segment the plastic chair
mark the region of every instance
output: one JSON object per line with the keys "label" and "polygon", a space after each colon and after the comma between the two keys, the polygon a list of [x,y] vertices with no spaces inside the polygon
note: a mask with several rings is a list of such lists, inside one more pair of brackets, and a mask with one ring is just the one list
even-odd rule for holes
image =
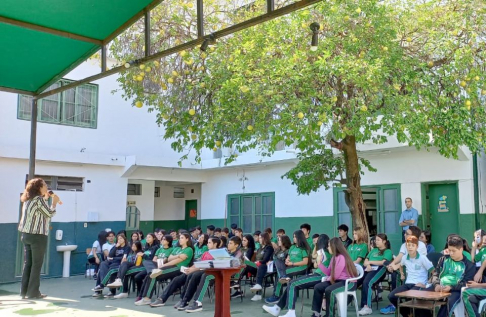
{"label": "plastic chair", "polygon": [[485,307],[486,303],[486,299],[484,299],[480,301],[478,311],[481,315],[482,316],[484,316],[484,311],[483,311]]}
{"label": "plastic chair", "polygon": [[[90,279],[92,277],[91,272],[91,266],[95,266],[87,260],[86,259],[85,270],[85,277],[86,279],[89,275]],[[86,250],[86,254],[88,257],[91,252],[92,248],[87,248]]]}
{"label": "plastic chair", "polygon": [[[339,312],[340,317],[347,317],[347,309],[348,305],[347,300],[349,295],[353,296],[355,309],[356,309],[356,316],[359,316],[358,312],[359,308],[357,298],[356,289],[352,291],[348,291],[348,284],[351,282],[356,282],[364,276],[364,270],[362,266],[358,264],[355,264],[358,272],[358,276],[354,278],[347,279],[345,282],[345,291],[336,294],[336,298],[338,306]],[[330,307],[326,308],[330,310]]]}

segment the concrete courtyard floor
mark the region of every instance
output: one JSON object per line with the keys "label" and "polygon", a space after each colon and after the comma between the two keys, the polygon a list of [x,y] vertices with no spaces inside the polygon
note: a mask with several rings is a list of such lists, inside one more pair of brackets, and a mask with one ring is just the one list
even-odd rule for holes
{"label": "concrete courtyard floor", "polygon": [[[180,297],[176,296],[174,300],[170,298],[165,307],[153,308],[147,306],[134,306],[135,295],[131,293],[128,299],[117,299],[93,298],[91,288],[95,287],[95,282],[82,276],[77,277],[48,279],[41,281],[41,292],[48,294],[48,298],[41,300],[21,300],[19,296],[19,283],[0,285],[0,317],[21,316],[52,316],[99,317],[164,316],[171,317],[183,316],[210,317],[214,316],[214,304],[210,304],[207,295],[203,301],[204,311],[191,314],[177,311],[172,307]],[[249,301],[252,295],[247,285],[247,293],[242,303],[239,299],[232,299],[231,304],[231,315],[244,317],[271,316],[262,310],[263,302],[255,302]],[[312,291],[310,291],[310,299],[305,294],[303,314],[300,314],[301,301],[299,298],[296,306],[297,316],[311,316],[311,307]],[[356,317],[354,307],[349,307],[347,316]],[[374,303],[374,309],[373,316],[381,316]],[[381,308],[387,305],[389,301],[385,300],[379,303]],[[270,296],[273,289],[269,288],[266,296]],[[387,293],[382,294],[386,298]]]}

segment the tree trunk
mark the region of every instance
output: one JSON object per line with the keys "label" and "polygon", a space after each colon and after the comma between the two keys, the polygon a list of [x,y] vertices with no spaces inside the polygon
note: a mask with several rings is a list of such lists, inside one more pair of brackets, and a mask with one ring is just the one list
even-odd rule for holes
{"label": "tree trunk", "polygon": [[359,227],[363,228],[366,233],[365,239],[368,240],[369,234],[369,230],[366,218],[366,207],[363,198],[360,180],[361,182],[359,167],[359,163],[356,146],[356,141],[354,136],[346,136],[342,141],[342,149],[344,157],[346,170],[346,182],[347,188],[345,192],[345,201],[349,208],[352,218],[353,228]]}

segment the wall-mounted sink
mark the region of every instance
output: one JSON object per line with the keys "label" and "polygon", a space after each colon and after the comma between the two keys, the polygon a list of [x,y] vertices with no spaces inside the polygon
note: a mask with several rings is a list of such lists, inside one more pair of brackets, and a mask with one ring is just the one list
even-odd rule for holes
{"label": "wall-mounted sink", "polygon": [[63,272],[62,276],[65,277],[69,277],[70,275],[70,262],[71,252],[77,249],[78,245],[59,245],[55,247],[58,252],[64,252],[63,259]]}

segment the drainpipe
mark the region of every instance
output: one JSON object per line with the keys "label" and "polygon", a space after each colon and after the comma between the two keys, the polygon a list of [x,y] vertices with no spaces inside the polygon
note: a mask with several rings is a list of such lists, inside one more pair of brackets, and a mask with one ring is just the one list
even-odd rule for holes
{"label": "drainpipe", "polygon": [[477,230],[482,227],[480,227],[479,212],[480,214],[479,197],[479,188],[478,167],[478,163],[477,154],[473,154],[473,174],[474,194],[474,199],[475,219],[475,229],[473,230]]}

